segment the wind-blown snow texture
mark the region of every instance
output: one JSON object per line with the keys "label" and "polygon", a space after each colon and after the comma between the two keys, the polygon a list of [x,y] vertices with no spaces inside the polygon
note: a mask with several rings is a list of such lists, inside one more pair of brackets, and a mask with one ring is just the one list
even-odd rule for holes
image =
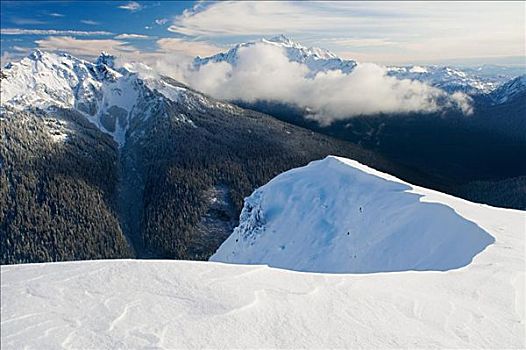
{"label": "wind-blown snow texture", "polygon": [[355,273],[415,270],[449,270],[467,265],[474,256],[494,241],[493,237],[474,223],[465,219],[447,204],[425,200],[431,192],[374,170],[355,161],[330,156],[325,159],[279,175],[246,199],[240,219],[240,224],[212,257],[212,261],[266,265],[302,271],[339,273],[351,272]]}
{"label": "wind-blown snow texture", "polygon": [[[307,168],[352,166],[353,178],[373,187],[378,195],[383,186],[394,192],[410,187],[408,196],[424,195],[419,200],[449,207],[465,222],[458,221],[459,227],[471,229],[466,222],[471,222],[495,239],[465,267],[448,271],[400,272],[365,274],[325,274],[288,271],[268,267],[180,261],[101,261],[1,266],[1,349],[91,348],[161,348],[312,348],[525,348],[525,285],[524,236],[525,212],[480,205],[403,183],[396,179],[343,159],[330,159],[312,164]],[[340,195],[333,193],[325,193],[325,203]],[[328,168],[318,179],[322,183],[332,170]],[[285,175],[301,174],[306,169],[299,169]],[[363,216],[373,208],[365,203]],[[292,197],[306,194],[290,192]],[[480,231],[474,237],[485,237]],[[361,216],[350,208],[357,219]],[[315,194],[318,186],[309,190]],[[341,186],[346,193],[347,183]],[[426,224],[417,220],[414,225]],[[382,207],[388,212],[394,208]],[[311,205],[324,205],[315,201]]]}

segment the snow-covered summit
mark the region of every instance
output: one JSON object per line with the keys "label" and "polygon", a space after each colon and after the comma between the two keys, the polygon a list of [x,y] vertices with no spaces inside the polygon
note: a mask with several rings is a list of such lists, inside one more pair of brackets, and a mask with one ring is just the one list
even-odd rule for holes
{"label": "snow-covered summit", "polygon": [[115,63],[116,57],[103,51],[102,51],[96,61],[96,65],[103,65],[103,64],[109,67],[109,68],[113,68],[115,67]]}
{"label": "snow-covered summit", "polygon": [[125,140],[125,135],[132,119],[137,118],[148,118],[152,108],[157,108],[154,95],[138,77],[138,75],[127,70],[115,68],[115,57],[103,52],[94,63],[77,58],[65,53],[58,54],[36,50],[20,61],[8,64],[2,69],[1,105],[23,110],[35,108],[50,111],[56,108],[74,109],[86,116],[88,120],[105,132],[112,135],[116,142],[122,145]]}
{"label": "snow-covered summit", "polygon": [[[311,56],[316,59],[322,59],[326,60],[339,58],[333,53],[328,50],[316,47],[306,47],[299,43],[281,34],[281,35],[276,36],[269,39],[261,39],[261,42],[267,43],[273,45],[279,46],[287,48],[291,48],[296,49],[288,51],[289,53],[300,54],[304,57]],[[295,59],[299,60],[300,56]]]}
{"label": "snow-covered summit", "polygon": [[408,184],[392,176],[377,171],[352,160],[330,156],[323,160],[314,162],[302,168],[292,170],[278,176],[247,198],[240,219],[240,224],[212,257],[212,261],[236,263],[260,264],[302,271],[325,272],[375,272],[417,270],[450,270],[468,265],[474,257],[495,241],[493,236],[473,222],[458,214],[456,208],[462,201],[443,194]]}
{"label": "snow-covered summit", "polygon": [[279,35],[268,39],[263,38],[259,40],[245,43],[238,44],[226,52],[217,54],[206,58],[197,57],[194,61],[194,66],[199,67],[210,62],[226,62],[233,65],[237,65],[238,51],[242,48],[250,47],[258,44],[262,44],[280,47],[284,49],[289,60],[299,63],[305,64],[311,72],[311,76],[319,72],[323,72],[331,70],[340,70],[345,73],[350,73],[357,63],[353,60],[344,60],[328,50],[316,47],[307,47],[283,35]]}

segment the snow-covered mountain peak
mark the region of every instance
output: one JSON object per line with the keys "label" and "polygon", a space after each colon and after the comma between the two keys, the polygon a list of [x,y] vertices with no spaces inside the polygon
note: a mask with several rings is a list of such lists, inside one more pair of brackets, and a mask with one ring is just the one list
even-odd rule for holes
{"label": "snow-covered mountain peak", "polygon": [[261,39],[260,41],[264,43],[269,43],[277,45],[286,48],[293,48],[304,54],[308,56],[312,56],[318,59],[337,59],[338,57],[333,53],[328,50],[317,47],[307,47],[303,45],[298,42],[294,41],[282,34],[278,35],[269,39]]}
{"label": "snow-covered mountain peak", "polygon": [[494,242],[494,238],[478,226],[453,210],[459,201],[443,194],[415,186],[349,159],[330,156],[324,159],[281,174],[246,198],[239,225],[212,257],[212,261],[236,263],[259,264],[302,271],[340,273],[359,273],[416,270],[450,270],[468,265],[477,254]]}
{"label": "snow-covered mountain peak", "polygon": [[340,70],[344,73],[350,73],[357,63],[353,60],[344,60],[338,57],[333,53],[324,49],[316,47],[307,47],[283,35],[279,35],[268,39],[263,38],[259,40],[245,43],[238,44],[226,52],[217,54],[206,58],[196,57],[193,64],[197,68],[208,63],[225,62],[236,66],[238,58],[238,53],[240,49],[250,47],[259,44],[271,45],[283,48],[289,60],[295,62],[304,64],[309,68],[310,72],[309,76],[313,76],[319,72],[323,72],[331,70]]}
{"label": "snow-covered mountain peak", "polygon": [[28,58],[35,60],[41,60],[44,55],[44,52],[39,49],[34,49],[28,56]]}
{"label": "snow-covered mountain peak", "polygon": [[39,49],[36,49],[31,52],[19,62],[11,62],[3,69],[8,69],[15,65],[19,64],[26,65],[33,64],[35,69],[51,69],[53,65],[59,63],[59,57],[63,57],[68,59],[71,61],[75,60],[80,61],[82,60],[78,59],[65,53],[56,54],[49,52],[43,51]]}
{"label": "snow-covered mountain peak", "polygon": [[[283,34],[279,34],[266,40],[269,41],[277,43],[281,43],[285,45],[292,46],[296,43],[290,39]],[[264,40],[266,39],[261,39]]]}
{"label": "snow-covered mountain peak", "polygon": [[102,51],[98,58],[97,57],[96,64],[99,65],[105,65],[112,69],[115,67],[115,63],[116,57],[103,51]]}
{"label": "snow-covered mountain peak", "polygon": [[50,111],[57,107],[67,109],[73,109],[85,115],[87,119],[98,127],[104,132],[111,135],[121,146],[125,140],[125,135],[131,120],[137,117],[145,120],[150,115],[149,111],[156,106],[155,99],[150,89],[145,86],[136,74],[123,69],[119,70],[114,70],[114,57],[103,52],[94,64],[67,54],[58,54],[36,50],[20,61],[9,64],[2,70],[3,76],[1,90],[1,105],[23,110],[36,108]]}

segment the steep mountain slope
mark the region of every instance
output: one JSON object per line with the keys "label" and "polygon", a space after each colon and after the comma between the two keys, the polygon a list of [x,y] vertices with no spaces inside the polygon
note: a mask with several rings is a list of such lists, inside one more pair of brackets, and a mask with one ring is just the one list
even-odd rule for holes
{"label": "steep mountain slope", "polygon": [[[348,156],[418,181],[430,181],[411,171],[386,162],[375,154],[350,144],[281,122],[271,117],[210,98],[168,78],[151,78],[144,80],[128,70],[114,68],[111,57],[104,55],[94,64],[66,55],[35,52],[28,58],[8,66],[2,79],[2,144],[0,150],[0,170],[2,207],[1,248],[2,263],[32,262],[126,256],[207,259],[230,233],[237,221],[244,197],[278,173],[330,154]],[[130,250],[124,246],[123,234],[131,245]],[[73,184],[62,188],[63,177]],[[55,230],[61,230],[59,240]]]}
{"label": "steep mountain slope", "polygon": [[[443,222],[450,228],[463,228],[459,231],[444,230],[442,237],[469,235],[474,225],[494,240],[465,267],[449,271],[409,271],[367,274],[336,274],[300,273],[261,266],[251,266],[175,261],[106,261],[2,266],[1,349],[33,349],[71,347],[104,349],[113,348],[421,348],[520,348],[526,347],[525,318],[525,212],[488,207],[413,186],[413,191],[399,195],[422,196],[420,206],[428,205],[439,211],[443,205],[457,219]],[[358,221],[361,213],[354,207],[344,210],[350,204],[336,191],[321,193],[322,184],[312,188],[296,187],[276,194],[290,199],[291,206],[281,213],[271,213],[263,207],[269,225],[285,215],[296,220],[297,201],[307,195],[322,196],[325,203],[334,202],[337,211],[346,215],[336,219],[353,218]],[[379,192],[391,190],[393,180],[400,190],[412,186],[345,160],[348,170],[362,172],[364,183],[341,183],[341,189],[346,193],[365,190],[362,186],[377,182],[370,177],[380,177],[374,189]],[[265,188],[275,188],[275,181],[288,175],[302,182],[305,174],[301,168],[274,179]],[[324,218],[320,200],[310,203],[318,219]],[[404,218],[406,223],[425,229],[418,217]],[[295,243],[307,247],[313,237],[306,230],[304,239]],[[428,231],[422,230],[425,244],[437,243]],[[268,230],[254,240],[258,246],[265,235],[280,236]],[[289,227],[288,236],[299,234],[300,227]],[[364,203],[365,215],[371,213],[373,203]],[[333,160],[318,162],[314,166],[332,166]],[[328,168],[317,180],[326,184],[325,175],[332,172]],[[266,246],[273,252],[281,248],[274,244]],[[394,203],[385,203],[384,209],[391,211]],[[305,250],[304,262],[308,263],[309,251]],[[294,245],[287,245],[285,252],[294,250]],[[385,255],[393,256],[393,251],[386,250]],[[415,254],[408,247],[407,255]]]}
{"label": "steep mountain slope", "polygon": [[210,261],[259,264],[302,271],[323,272],[377,272],[415,270],[447,270],[464,266],[470,263],[473,257],[495,241],[493,237],[476,225],[456,213],[448,203],[445,195],[414,186],[345,158],[328,157],[321,161],[312,162],[305,167],[289,171],[275,178],[248,197],[241,215],[240,224],[212,257]]}
{"label": "steep mountain slope", "polygon": [[1,110],[0,119],[0,264],[106,258],[131,257],[132,253],[120,227],[115,211],[115,196],[118,179],[118,154],[115,144],[110,137],[85,120],[84,116],[70,110],[57,109],[51,115],[38,111],[21,111],[6,107]]}

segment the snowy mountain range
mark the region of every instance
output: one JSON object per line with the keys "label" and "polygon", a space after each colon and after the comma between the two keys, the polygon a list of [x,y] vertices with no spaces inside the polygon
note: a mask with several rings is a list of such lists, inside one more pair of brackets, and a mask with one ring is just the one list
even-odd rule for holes
{"label": "snowy mountain range", "polygon": [[501,78],[482,78],[457,68],[438,66],[420,66],[398,67],[393,66],[387,67],[388,74],[399,79],[409,79],[424,82],[432,86],[440,88],[448,92],[455,92],[460,91],[472,95],[489,93],[505,80]]}
{"label": "snowy mountain range", "polygon": [[348,159],[330,157],[278,176],[247,199],[239,227],[211,260],[240,263],[261,264],[317,273],[297,272],[269,267],[200,262],[157,260],[124,260],[2,266],[2,346],[6,348],[208,348],[355,348],[525,348],[525,306],[524,211],[502,209],[477,204],[412,185]]}
{"label": "snowy mountain range", "polygon": [[[192,94],[184,86],[174,86],[159,78],[140,79],[126,64],[119,68],[115,67],[115,57],[104,53],[93,63],[65,54],[57,54],[36,50],[20,61],[7,64],[2,70],[1,105],[18,109],[35,108],[43,109],[64,108],[72,108],[83,114],[94,124],[104,132],[110,134],[120,145],[124,144],[126,132],[134,120],[145,119],[162,108],[152,91],[156,90],[169,99],[175,101],[181,98],[189,100],[198,95]],[[450,92],[459,91],[474,95],[479,94],[487,94],[494,103],[503,103],[526,91],[524,76],[503,84],[505,77],[482,78],[455,68],[434,66],[413,66],[411,67],[387,67],[387,74],[398,78],[422,81]],[[359,63],[353,60],[344,60],[327,50],[313,47],[308,48],[281,35],[270,39],[261,39],[259,43],[282,47],[290,60],[307,65],[311,75],[332,70],[340,70],[345,73],[350,73]],[[255,45],[256,41],[237,45],[225,53],[221,53],[207,58],[196,58],[193,64],[197,68],[210,62],[226,62],[236,65],[238,49]]]}
{"label": "snowy mountain range", "polygon": [[[161,79],[140,79],[137,74],[123,67],[115,68],[115,57],[103,52],[94,63],[83,60],[64,53],[58,54],[36,50],[27,57],[18,62],[10,63],[2,69],[1,106],[22,110],[37,108],[46,111],[53,111],[57,108],[72,109],[82,114],[102,131],[110,135],[121,146],[125,143],[126,133],[132,124],[137,124],[145,121],[153,114],[164,113],[163,100],[152,91],[156,90],[172,101],[177,100],[187,90],[179,86],[174,86]],[[192,122],[182,115],[181,120]]]}
{"label": "snowy mountain range", "polygon": [[[401,79],[417,80],[442,89],[450,93],[459,91],[473,95],[489,93],[511,78],[509,75],[497,74],[482,77],[476,75],[476,70],[433,65],[429,66],[390,66],[386,67],[388,75]],[[204,58],[198,57],[194,60],[194,64],[197,68],[210,62],[226,62],[236,66],[238,50],[258,44],[270,45],[283,48],[290,61],[306,64],[310,71],[309,76],[314,76],[318,73],[333,70],[339,70],[346,74],[350,73],[360,63],[354,60],[340,58],[335,54],[327,50],[316,47],[307,47],[284,36],[284,34],[268,39],[238,44],[226,52]]]}

